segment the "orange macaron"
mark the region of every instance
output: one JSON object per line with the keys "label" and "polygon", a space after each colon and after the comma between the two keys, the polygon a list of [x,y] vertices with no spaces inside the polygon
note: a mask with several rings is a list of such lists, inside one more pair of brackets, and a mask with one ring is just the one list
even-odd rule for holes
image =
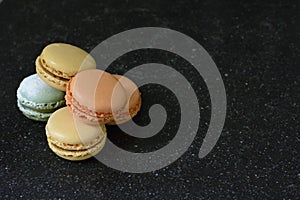
{"label": "orange macaron", "polygon": [[120,124],[126,122],[136,115],[140,108],[141,104],[141,97],[137,86],[129,79],[118,75],[112,75],[104,71],[97,69],[90,69],[78,73],[73,77],[71,79],[67,86],[65,99],[67,105],[75,115],[88,122],[94,123],[113,124]]}

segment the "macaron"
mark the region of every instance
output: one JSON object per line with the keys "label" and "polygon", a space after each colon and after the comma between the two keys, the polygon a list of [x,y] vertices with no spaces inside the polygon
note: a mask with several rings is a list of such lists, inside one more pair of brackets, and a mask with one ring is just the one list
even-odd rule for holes
{"label": "macaron", "polygon": [[[125,78],[119,81],[117,75],[116,77],[104,71],[97,69],[89,70],[82,71],[77,74],[70,81],[67,86],[66,97],[66,103],[72,112],[80,118],[88,122],[94,123],[115,124],[123,123],[127,121],[137,113],[140,108],[141,101],[140,94],[137,87],[135,89],[134,98],[131,98],[133,84],[130,80]],[[129,104],[130,105],[129,111],[133,111],[129,114],[131,115],[125,114]]]}
{"label": "macaron", "polygon": [[85,123],[72,114],[67,107],[65,107],[58,110],[52,114],[47,123],[46,128],[46,132],[48,144],[50,148],[54,153],[62,158],[69,160],[76,161],[87,159],[99,153],[105,144],[106,138],[107,137],[105,125],[101,124],[92,125]]}
{"label": "macaron", "polygon": [[96,69],[96,63],[93,57],[83,50],[82,49],[72,45],[63,43],[54,43],[48,45],[43,49],[41,53],[37,58],[35,62],[37,74],[47,83],[51,86],[59,90],[64,91],[66,90],[66,86],[71,77],[73,77],[77,72],[88,69]]}
{"label": "macaron", "polygon": [[23,79],[19,86],[17,90],[17,104],[21,112],[27,117],[34,120],[41,121],[47,121],[51,114],[56,110],[61,107],[65,106],[65,98],[64,100],[65,93],[61,91],[49,86],[43,81],[40,78],[37,74],[33,74]]}

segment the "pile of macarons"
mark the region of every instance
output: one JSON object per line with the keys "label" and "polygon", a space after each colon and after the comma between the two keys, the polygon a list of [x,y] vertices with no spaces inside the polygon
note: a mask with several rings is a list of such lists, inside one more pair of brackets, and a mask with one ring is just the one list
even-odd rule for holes
{"label": "pile of macarons", "polygon": [[51,150],[60,157],[70,160],[83,160],[91,157],[99,153],[104,146],[107,135],[105,125],[114,125],[124,123],[128,121],[137,114],[141,106],[141,96],[136,84],[124,76],[114,75],[96,68],[96,63],[94,58],[85,51],[78,47],[69,44],[61,43],[54,43],[46,46],[42,51],[35,61],[36,69],[36,74],[31,75],[23,79],[17,91],[17,104],[21,112],[30,119],[47,122],[46,127],[46,132],[48,144]]}

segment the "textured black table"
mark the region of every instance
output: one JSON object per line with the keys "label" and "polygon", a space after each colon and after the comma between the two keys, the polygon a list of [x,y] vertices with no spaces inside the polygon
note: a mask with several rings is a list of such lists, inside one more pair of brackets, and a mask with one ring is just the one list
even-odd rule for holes
{"label": "textured black table", "polygon": [[[60,198],[143,199],[214,199],[218,198],[249,199],[295,199],[300,198],[299,101],[300,86],[299,54],[299,3],[287,1],[217,1],[152,1],[134,2],[96,1],[88,3],[84,1],[14,1],[4,0],[0,5],[1,104],[0,177],[1,181],[0,192],[1,199],[31,198]],[[48,149],[44,128],[45,124],[28,120],[18,110],[16,104],[16,90],[20,82],[25,76],[35,73],[34,61],[44,46],[52,42],[65,42],[77,45],[89,51],[102,41],[117,33],[134,28],[148,26],[165,27],[179,31],[193,38],[207,50],[216,63],[223,78],[226,89],[228,101],[226,123],[220,139],[211,153],[203,159],[199,159],[197,155],[209,123],[211,109],[208,91],[202,78],[197,74],[188,77],[193,87],[198,88],[197,93],[201,110],[201,119],[197,136],[192,145],[182,157],[167,167],[150,173],[138,174],[125,173],[110,168],[93,158],[83,162],[71,162],[58,158]],[[160,62],[176,68],[184,74],[189,72],[189,64],[180,57],[161,51],[143,50],[124,55],[111,66],[108,71],[121,74],[137,65],[150,62]],[[156,136],[146,140],[132,138],[124,134],[110,134],[119,131],[113,127],[108,128],[110,139],[121,148],[137,152],[146,152],[161,148],[171,140],[178,121],[178,116],[169,115],[167,127]],[[177,109],[176,99],[163,88],[155,85],[141,87],[144,102],[141,113],[136,117],[137,123],[146,124],[150,121],[147,114],[150,105],[161,102],[170,114]],[[166,92],[169,97],[168,101],[163,97]]]}

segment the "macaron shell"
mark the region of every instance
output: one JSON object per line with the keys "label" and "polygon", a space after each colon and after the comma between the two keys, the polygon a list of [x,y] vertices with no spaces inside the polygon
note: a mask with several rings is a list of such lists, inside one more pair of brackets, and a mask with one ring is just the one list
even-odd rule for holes
{"label": "macaron shell", "polygon": [[126,92],[128,107],[131,108],[135,107],[139,102],[141,99],[140,93],[138,88],[135,83],[126,77],[125,76],[117,75],[113,75],[121,84],[125,90]]}
{"label": "macaron shell", "polygon": [[39,60],[40,59],[38,56],[35,62],[36,67],[36,71],[40,78],[46,83],[50,86],[61,91],[66,91],[66,87],[68,83],[69,80],[65,80],[55,76],[54,74],[50,73],[42,67]]}
{"label": "macaron shell", "polygon": [[120,111],[114,113],[114,120],[108,123],[109,125],[113,125],[125,123],[131,119],[137,114],[140,109],[141,105],[141,96],[138,88],[134,82],[124,76],[117,75],[113,75],[122,85],[126,92],[127,99],[127,103],[125,107]]}
{"label": "macaron shell", "polygon": [[73,76],[79,71],[89,69],[96,69],[96,63],[94,59],[85,51],[75,46],[69,44],[61,43],[54,43],[50,44],[44,48],[40,56],[41,62],[45,68],[55,75],[65,78],[69,78]]}
{"label": "macaron shell", "polygon": [[90,125],[83,122],[72,114],[67,107],[65,107],[58,110],[51,115],[46,126],[46,130],[47,136],[53,138],[51,139],[56,140],[61,143],[72,144],[80,144],[87,145],[92,143],[96,138],[101,137],[105,137],[107,133],[103,129],[103,125]]}
{"label": "macaron shell", "polygon": [[71,79],[70,83],[69,92],[72,96],[80,105],[84,106],[93,111],[101,113],[110,113],[114,110],[120,110],[126,105],[127,99],[125,91],[121,84],[110,74],[98,69],[92,70],[87,70],[79,72],[76,76]]}
{"label": "macaron shell", "polygon": [[59,100],[64,100],[64,97],[65,93],[61,91],[55,89],[46,84],[45,82],[41,80],[37,74],[34,74],[27,77],[21,82],[17,92],[18,97],[23,97],[21,98],[27,99],[38,104],[39,103],[53,103],[58,101]]}
{"label": "macaron shell", "polygon": [[113,120],[107,123],[107,125],[112,125],[121,124],[126,122],[130,120],[135,116],[136,116],[140,109],[142,101],[141,98],[140,98],[137,104],[133,107],[129,109],[129,113],[127,112],[121,112],[117,113],[113,116]]}

